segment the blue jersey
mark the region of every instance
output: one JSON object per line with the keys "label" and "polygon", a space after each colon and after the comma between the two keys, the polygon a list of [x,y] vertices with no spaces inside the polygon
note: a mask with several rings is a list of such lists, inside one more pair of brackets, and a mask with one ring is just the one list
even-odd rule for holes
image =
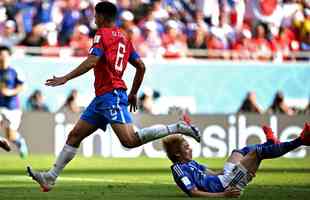
{"label": "blue jersey", "polygon": [[191,190],[196,187],[198,189],[206,192],[210,192],[214,193],[217,192],[221,192],[225,191],[218,177],[209,175],[206,172],[206,167],[200,164],[193,160],[190,161],[185,163],[176,163],[171,166],[172,173],[175,181],[176,183],[180,188],[182,190],[189,195]]}
{"label": "blue jersey", "polygon": [[[23,80],[19,78],[17,73],[15,69],[8,67],[10,68],[4,69],[0,69],[0,88],[2,87],[6,87],[10,89],[13,89],[17,87],[18,85],[23,84]],[[20,108],[19,107],[19,101],[17,96],[4,96],[0,91],[0,107],[4,107],[11,110]]]}

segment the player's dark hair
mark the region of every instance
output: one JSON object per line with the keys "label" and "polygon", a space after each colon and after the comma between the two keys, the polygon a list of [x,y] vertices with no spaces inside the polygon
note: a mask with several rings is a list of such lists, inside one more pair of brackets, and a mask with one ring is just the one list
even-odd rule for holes
{"label": "player's dark hair", "polygon": [[2,46],[1,44],[0,48],[0,52],[5,51],[7,51],[9,54],[10,56],[12,53],[11,49],[7,46]]}
{"label": "player's dark hair", "polygon": [[96,4],[95,9],[96,13],[102,16],[103,16],[104,19],[111,22],[116,20],[117,14],[117,7],[112,3],[107,1],[103,1]]}

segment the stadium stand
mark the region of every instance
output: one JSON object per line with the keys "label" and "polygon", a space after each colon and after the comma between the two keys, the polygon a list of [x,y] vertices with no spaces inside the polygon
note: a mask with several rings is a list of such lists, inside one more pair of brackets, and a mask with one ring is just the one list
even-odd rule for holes
{"label": "stadium stand", "polygon": [[[142,56],[154,58],[160,57],[177,58],[186,56],[195,57],[228,59],[281,60],[309,60],[310,36],[310,2],[305,0],[242,0],[238,1],[232,0],[175,0],[118,0],[113,2],[117,3],[119,11],[118,23],[131,37],[137,49]],[[65,52],[69,55],[78,56],[85,56],[89,47],[96,28],[93,20],[94,6],[99,0],[8,0],[0,2],[0,44],[11,46],[23,46],[21,52],[32,55],[57,56]]]}

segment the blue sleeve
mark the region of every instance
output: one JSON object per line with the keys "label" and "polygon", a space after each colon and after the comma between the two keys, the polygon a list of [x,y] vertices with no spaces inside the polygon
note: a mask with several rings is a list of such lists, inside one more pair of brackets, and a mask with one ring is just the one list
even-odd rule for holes
{"label": "blue sleeve", "polygon": [[139,54],[135,51],[134,51],[130,54],[129,61],[130,62],[134,61],[140,58]]}
{"label": "blue sleeve", "polygon": [[196,166],[201,170],[204,171],[206,171],[207,167],[207,166],[200,164],[195,161],[194,161]]}
{"label": "blue sleeve", "polygon": [[21,85],[24,84],[25,80],[24,74],[19,70],[15,69],[11,69],[14,71],[15,76],[15,80],[14,80],[17,85]]}
{"label": "blue sleeve", "polygon": [[104,51],[102,49],[94,47],[92,47],[89,51],[89,55],[94,55],[98,57],[100,57],[104,55]]}
{"label": "blue sleeve", "polygon": [[189,194],[189,193],[192,189],[196,187],[195,183],[194,182],[189,175],[185,172],[183,172],[181,168],[177,165],[174,165],[172,169],[174,176],[175,180],[177,184],[185,193]]}

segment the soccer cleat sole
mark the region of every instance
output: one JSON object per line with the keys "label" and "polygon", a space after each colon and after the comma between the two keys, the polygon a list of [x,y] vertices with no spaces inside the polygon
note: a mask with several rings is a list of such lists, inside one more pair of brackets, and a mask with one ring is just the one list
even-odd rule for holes
{"label": "soccer cleat sole", "polygon": [[199,129],[198,131],[197,128],[193,127],[195,126],[190,125],[191,129],[194,131],[197,136],[196,138],[195,136],[195,139],[199,144],[201,140]]}

